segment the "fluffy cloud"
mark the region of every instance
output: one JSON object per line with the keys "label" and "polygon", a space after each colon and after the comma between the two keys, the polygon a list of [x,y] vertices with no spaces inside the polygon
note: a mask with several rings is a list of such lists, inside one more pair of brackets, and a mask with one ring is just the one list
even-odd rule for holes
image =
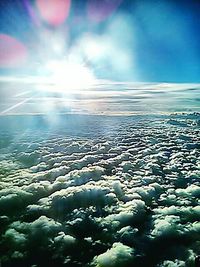
{"label": "fluffy cloud", "polygon": [[185,262],[183,261],[177,260],[173,261],[168,260],[164,261],[161,265],[158,265],[158,267],[185,267]]}
{"label": "fluffy cloud", "polygon": [[130,260],[133,256],[134,249],[131,248],[121,243],[114,243],[111,249],[107,250],[105,253],[101,254],[94,259],[94,266],[99,267],[119,267],[126,266],[126,265]]}
{"label": "fluffy cloud", "polygon": [[1,190],[0,195],[0,215],[9,214],[11,215],[13,212],[13,214],[22,209],[26,207],[32,200],[32,194],[23,190],[19,188],[9,188]]}
{"label": "fluffy cloud", "polygon": [[[200,156],[198,136],[199,132],[198,125],[194,123],[198,116],[194,114],[189,117],[184,115],[177,115],[146,118],[142,117],[89,117],[85,120],[76,118],[79,122],[79,129],[78,133],[72,121],[67,119],[69,131],[41,131],[34,130],[21,133],[14,132],[1,135],[6,145],[1,142],[0,155],[0,244],[1,255],[0,259],[5,266],[66,266],[70,267],[91,266],[103,267],[136,266],[164,266],[172,267],[193,266],[196,257],[199,253],[200,226],[199,222],[200,210],[199,205],[200,189],[199,185],[200,163]],[[92,127],[88,132],[88,125]]]}

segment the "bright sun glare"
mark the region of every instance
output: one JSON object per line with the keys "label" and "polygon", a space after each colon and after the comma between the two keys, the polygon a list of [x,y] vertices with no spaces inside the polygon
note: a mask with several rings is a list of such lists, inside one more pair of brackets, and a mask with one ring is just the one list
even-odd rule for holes
{"label": "bright sun glare", "polygon": [[70,92],[74,90],[80,90],[89,88],[95,84],[95,77],[91,70],[86,66],[82,64],[78,63],[64,61],[60,61],[54,60],[55,61],[50,61],[46,64],[46,68],[49,74],[48,81],[48,83],[51,85],[46,87],[45,86],[45,90],[54,91],[60,91],[69,93]]}

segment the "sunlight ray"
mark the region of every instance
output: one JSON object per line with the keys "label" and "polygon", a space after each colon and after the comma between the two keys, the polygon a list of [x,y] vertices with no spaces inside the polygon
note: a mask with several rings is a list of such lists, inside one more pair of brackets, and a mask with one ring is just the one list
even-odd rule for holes
{"label": "sunlight ray", "polygon": [[1,115],[6,113],[22,105],[32,99],[32,97],[28,98],[27,98],[20,102],[4,110],[0,113]]}

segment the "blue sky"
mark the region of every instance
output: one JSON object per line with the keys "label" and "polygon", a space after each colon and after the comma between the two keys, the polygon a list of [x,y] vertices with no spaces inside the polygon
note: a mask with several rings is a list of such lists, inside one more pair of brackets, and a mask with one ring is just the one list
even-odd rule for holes
{"label": "blue sky", "polygon": [[[116,0],[110,1],[101,1],[104,5],[105,9],[99,9],[107,12],[106,6],[110,2],[114,2],[114,8],[109,12],[100,20],[96,19],[94,14],[89,13],[90,1],[71,1],[69,14],[64,22],[53,26],[42,18],[37,10],[35,1],[16,1],[1,1],[0,16],[0,34],[6,34],[20,41],[27,48],[28,54],[28,62],[24,65],[19,66],[15,68],[6,67],[1,65],[0,71],[1,75],[42,75],[46,72],[44,66],[46,60],[53,59],[59,60],[72,54],[75,57],[79,57],[82,62],[91,68],[97,78],[122,81],[161,82],[186,82],[195,83],[200,82],[200,1],[141,1]],[[51,45],[57,41],[58,46],[62,43],[62,48],[59,53],[55,53]],[[36,21],[30,14],[30,9],[36,13]],[[96,48],[88,46],[89,43],[95,44]]]}

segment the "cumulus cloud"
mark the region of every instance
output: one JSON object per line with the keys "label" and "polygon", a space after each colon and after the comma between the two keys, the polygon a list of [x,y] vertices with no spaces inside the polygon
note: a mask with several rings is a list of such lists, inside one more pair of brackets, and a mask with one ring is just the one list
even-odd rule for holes
{"label": "cumulus cloud", "polygon": [[1,190],[0,195],[0,215],[9,214],[13,214],[19,210],[20,210],[26,207],[26,205],[32,201],[32,194],[21,189],[17,187],[18,188],[9,188]]}
{"label": "cumulus cloud", "polygon": [[122,243],[117,242],[119,243],[114,243],[112,247],[104,253],[97,256],[94,260],[94,266],[99,267],[115,267],[126,266],[126,265],[130,260],[133,257],[134,249],[122,244]]}
{"label": "cumulus cloud", "polygon": [[[197,119],[198,114],[187,114],[146,118],[140,117],[88,117],[85,122],[79,119],[80,132],[70,130],[71,121],[67,119],[69,132],[61,131],[36,131],[14,132],[5,134],[7,144],[0,147],[0,259],[5,266],[61,266],[76,267],[85,266],[109,267],[129,266],[172,267],[193,266],[196,257],[199,253],[199,246],[200,226],[199,222],[200,210],[199,205],[200,189],[199,185],[200,163],[200,156],[198,136],[199,132],[198,125],[194,123]],[[88,125],[92,127],[88,133]]]}
{"label": "cumulus cloud", "polygon": [[58,216],[63,216],[64,212],[71,211],[77,208],[84,208],[92,206],[98,207],[100,208],[109,205],[114,204],[115,200],[114,196],[110,194],[110,190],[108,186],[105,185],[101,182],[100,184],[92,182],[85,185],[77,186],[71,186],[68,188],[59,190],[50,195],[49,197],[40,199],[39,204],[46,210],[47,210],[57,213]]}
{"label": "cumulus cloud", "polygon": [[162,267],[160,266],[165,267],[185,267],[185,262],[183,261],[177,260],[173,261],[168,260],[164,261],[161,265],[158,265],[158,267]]}

